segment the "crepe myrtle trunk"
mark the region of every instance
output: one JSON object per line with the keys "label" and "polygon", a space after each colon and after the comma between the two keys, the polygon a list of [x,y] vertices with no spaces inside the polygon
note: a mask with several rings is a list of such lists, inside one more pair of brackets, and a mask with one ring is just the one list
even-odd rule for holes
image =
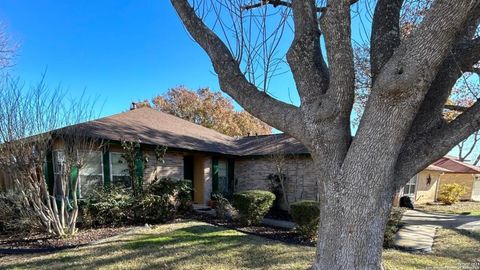
{"label": "crepe myrtle trunk", "polygon": [[[357,168],[347,168],[341,173],[326,180],[322,174],[317,176],[323,180],[320,186],[320,213],[321,217],[319,225],[316,257],[312,269],[316,270],[325,269],[382,269],[381,262],[382,250],[385,226],[391,209],[395,191],[393,180],[393,172],[377,171],[371,171],[367,174],[361,175],[356,173],[362,166],[362,162],[358,161]],[[321,166],[321,160],[315,160],[316,167]]]}

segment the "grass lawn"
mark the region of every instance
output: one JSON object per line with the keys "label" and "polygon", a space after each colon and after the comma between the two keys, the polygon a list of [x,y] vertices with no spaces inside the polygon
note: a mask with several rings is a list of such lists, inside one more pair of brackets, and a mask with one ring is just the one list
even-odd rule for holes
{"label": "grass lawn", "polygon": [[457,202],[457,203],[450,205],[436,204],[438,205],[421,205],[415,206],[415,208],[422,211],[436,213],[459,214],[465,215],[480,216],[480,202]]}
{"label": "grass lawn", "polygon": [[[202,222],[189,221],[155,227],[151,229],[142,229],[132,234],[99,245],[43,255],[37,255],[7,256],[0,259],[0,269],[179,269],[307,269],[314,257],[315,249],[311,247],[284,244],[279,242],[241,233],[236,231],[213,226]],[[385,250],[384,259],[387,269],[423,269],[428,266],[458,266],[462,263],[467,263],[479,258],[480,250],[480,235],[448,230],[441,230],[435,246],[435,252],[431,254],[414,254],[393,250]]]}

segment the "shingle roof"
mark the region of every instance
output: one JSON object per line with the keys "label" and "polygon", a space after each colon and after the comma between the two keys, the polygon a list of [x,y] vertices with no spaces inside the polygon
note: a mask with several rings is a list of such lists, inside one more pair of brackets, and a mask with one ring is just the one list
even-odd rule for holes
{"label": "shingle roof", "polygon": [[273,134],[269,135],[266,135],[243,137],[237,139],[236,142],[238,152],[240,155],[251,156],[260,155],[283,154],[309,154],[308,149],[296,139],[285,134]]}
{"label": "shingle roof", "polygon": [[71,130],[79,131],[88,136],[101,139],[115,140],[138,141],[143,144],[158,145],[165,145],[171,148],[176,148],[225,154],[233,154],[235,149],[234,138],[174,116],[169,114],[145,107],[94,120],[63,129],[64,130],[71,128]]}
{"label": "shingle roof", "polygon": [[454,157],[450,156],[447,156],[443,157],[426,168],[427,170],[440,171],[447,173],[457,173],[476,174],[480,174],[480,168],[467,163],[461,161]]}
{"label": "shingle roof", "polygon": [[87,136],[103,139],[119,141],[123,140],[132,141],[138,141],[144,144],[157,145],[165,145],[171,148],[176,148],[189,150],[209,152],[239,156],[244,155],[268,155],[276,153],[297,154],[308,154],[307,149],[299,142],[290,136],[283,134],[277,134],[234,138],[205,127],[201,126],[166,113],[161,112],[151,108],[144,107],[132,110],[65,128],[59,130],[56,132],[66,131],[81,132]]}
{"label": "shingle roof", "polygon": [[[138,141],[144,144],[157,145],[165,145],[171,148],[217,153],[238,156],[259,156],[275,154],[309,154],[308,149],[296,139],[285,134],[276,134],[244,137],[236,138],[225,135],[208,128],[190,122],[169,114],[161,112],[151,108],[144,107],[76,125],[73,130],[80,130],[88,136],[104,139],[119,141],[123,140],[132,141]],[[447,173],[469,173],[480,174],[480,168],[460,161],[454,157],[446,156],[435,162],[426,168],[428,170],[439,171]],[[66,130],[68,127],[60,130]]]}

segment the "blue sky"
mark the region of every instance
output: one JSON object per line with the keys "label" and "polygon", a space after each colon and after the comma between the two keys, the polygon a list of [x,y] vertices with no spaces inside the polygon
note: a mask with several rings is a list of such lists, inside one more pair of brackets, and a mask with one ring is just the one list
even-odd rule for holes
{"label": "blue sky", "polygon": [[98,96],[106,101],[102,113],[108,115],[127,109],[131,101],[148,99],[177,85],[183,85],[193,88],[208,86],[218,90],[218,84],[208,59],[204,53],[188,36],[168,1],[157,0],[139,1],[41,1],[3,0],[0,4],[0,20],[4,22],[12,39],[20,44],[13,73],[21,77],[27,83],[38,81],[42,73],[47,69],[47,82],[51,87],[60,84],[74,96],[86,89],[87,95]]}
{"label": "blue sky", "polygon": [[[2,0],[0,4],[0,20],[4,23],[11,38],[20,45],[12,72],[28,84],[38,81],[45,70],[47,85],[54,86],[59,84],[74,96],[85,90],[87,95],[98,97],[105,102],[101,115],[110,115],[127,109],[131,101],[149,99],[177,85],[184,85],[193,89],[208,86],[215,90],[219,89],[218,82],[210,62],[203,51],[188,35],[168,1],[160,0],[132,1],[60,1],[40,0],[36,1],[16,0]],[[274,95],[284,100],[298,102],[290,73],[276,80]]]}
{"label": "blue sky", "polygon": [[[165,0],[151,0],[135,1],[119,0],[81,1],[65,0],[61,1],[45,0],[1,0],[0,5],[0,21],[5,24],[11,39],[20,45],[12,72],[28,85],[37,82],[46,70],[46,83],[52,87],[60,85],[74,97],[85,91],[87,96],[98,97],[98,105],[103,105],[100,115],[109,115],[127,110],[132,101],[148,99],[178,85],[184,85],[193,89],[207,86],[219,91],[218,81],[208,58],[204,52],[188,35],[169,2]],[[291,74],[287,73],[275,78],[269,89],[272,95],[284,101],[298,104],[298,97]],[[369,19],[354,17],[352,35],[357,42],[370,27]],[[282,46],[289,46],[288,42]]]}

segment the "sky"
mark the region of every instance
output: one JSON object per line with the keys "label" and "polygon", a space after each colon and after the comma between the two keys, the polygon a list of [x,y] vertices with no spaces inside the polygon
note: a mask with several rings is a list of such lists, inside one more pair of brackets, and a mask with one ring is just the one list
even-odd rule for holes
{"label": "sky", "polygon": [[[109,115],[126,110],[131,102],[151,98],[175,86],[182,85],[194,89],[207,86],[219,91],[219,85],[211,64],[205,53],[189,36],[178,18],[169,1],[161,0],[127,1],[121,0],[101,1],[1,0],[0,5],[0,21],[4,24],[11,39],[19,45],[12,72],[28,85],[37,82],[45,72],[47,85],[54,87],[58,85],[75,96],[85,91],[87,96],[99,97],[103,105],[101,115]],[[294,84],[290,74],[276,82],[274,95],[289,102],[294,91]],[[294,97],[292,101],[298,103],[298,97]]]}
{"label": "sky", "polygon": [[[202,87],[209,87],[215,91],[219,90],[218,81],[206,53],[191,39],[181,23],[169,1],[163,0],[146,0],[138,1],[116,0],[89,1],[57,0],[1,0],[0,5],[0,21],[6,27],[7,33],[13,41],[19,45],[11,72],[14,76],[18,76],[27,86],[37,83],[45,72],[47,85],[53,87],[60,86],[74,98],[82,94],[97,99],[98,109],[101,116],[111,115],[128,109],[132,101],[140,101],[164,93],[170,88],[181,85],[194,89]],[[288,103],[299,104],[292,74],[288,72],[272,80],[269,90],[273,96]],[[352,26],[352,38],[357,41],[361,40],[365,30],[370,28],[370,24],[366,18],[353,17]],[[281,46],[289,46],[288,41]]]}
{"label": "sky", "polygon": [[6,26],[11,39],[20,44],[12,72],[28,84],[38,81],[43,73],[46,72],[46,81],[51,86],[60,85],[74,96],[85,90],[87,95],[98,97],[105,102],[101,114],[108,115],[126,110],[132,101],[148,99],[178,85],[196,88],[208,86],[218,90],[218,84],[208,59],[201,49],[190,39],[177,17],[168,1],[158,0],[136,1],[59,1],[41,0],[35,1],[13,0],[2,0],[0,4],[0,19]]}

